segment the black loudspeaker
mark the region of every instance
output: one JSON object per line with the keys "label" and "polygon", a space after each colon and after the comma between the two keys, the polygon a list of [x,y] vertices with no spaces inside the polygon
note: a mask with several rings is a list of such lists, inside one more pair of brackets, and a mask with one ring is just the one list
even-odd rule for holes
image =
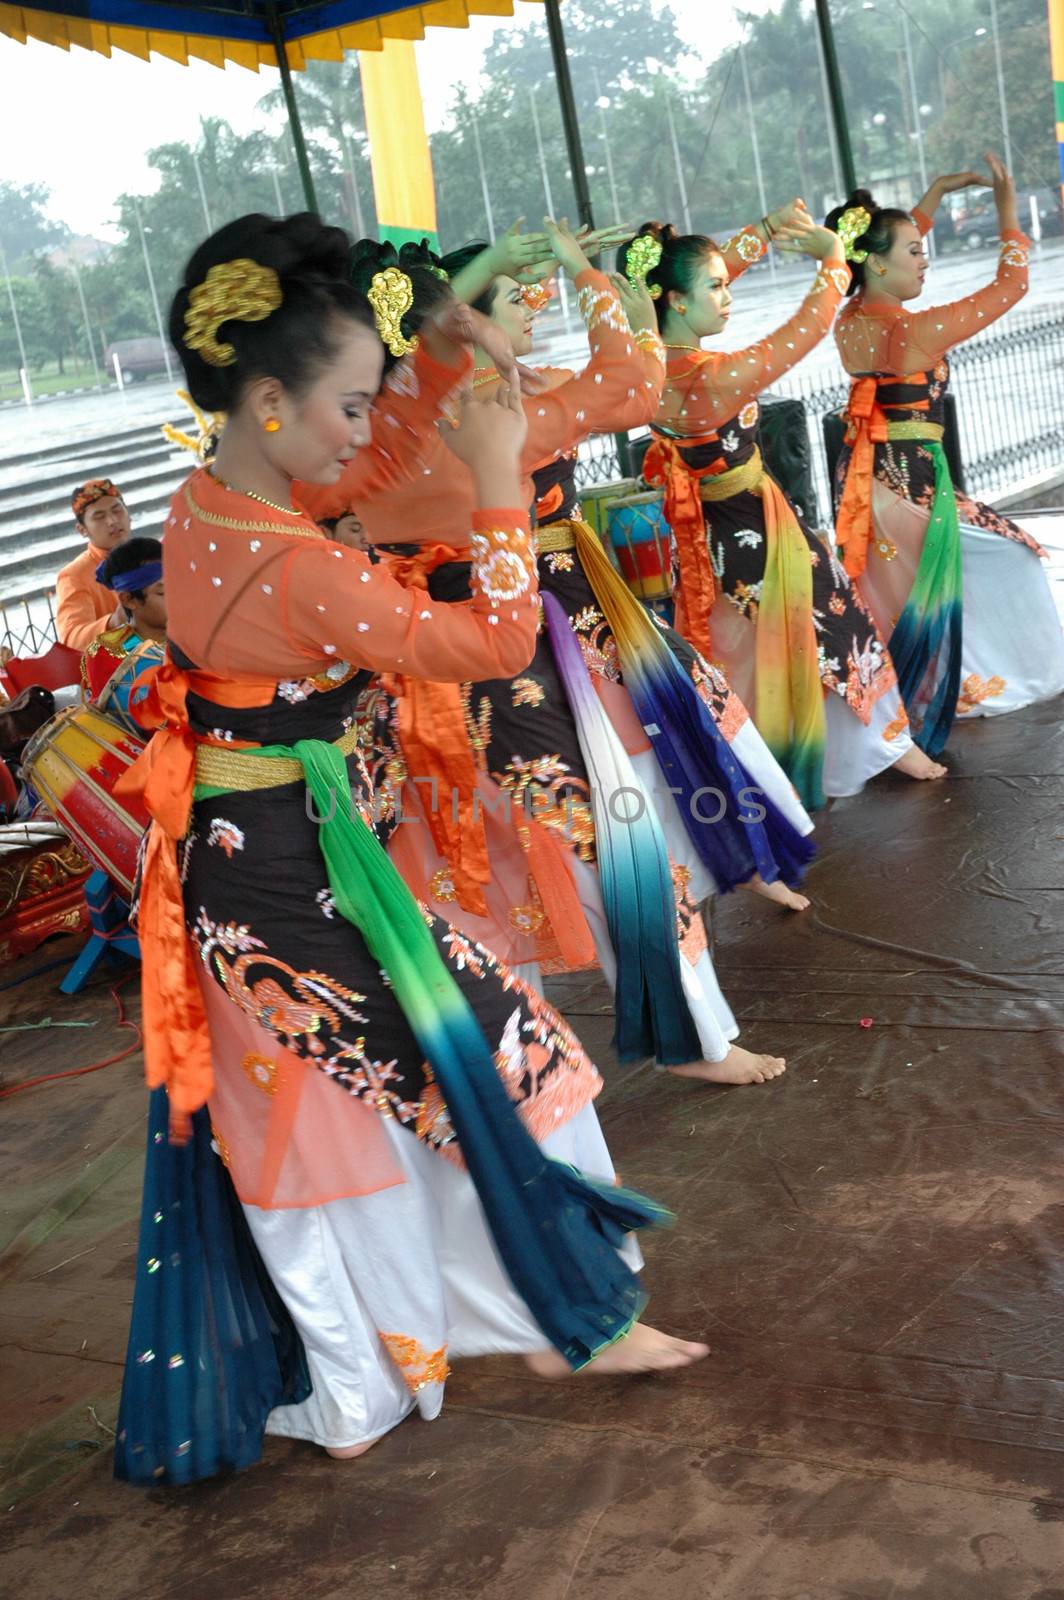
{"label": "black loudspeaker", "polygon": [[769,398],[762,400],[760,432],[760,446],[765,465],[806,521],[812,526],[818,519],[805,408],[802,401],[792,398]]}
{"label": "black loudspeaker", "polygon": [[[944,433],[943,444],[954,487],[964,492],[964,479],[955,396],[947,392],[944,403]],[[824,415],[822,422],[823,441],[828,471],[828,480],[834,493],[835,474],[845,435],[845,423],[841,413],[833,412]]]}

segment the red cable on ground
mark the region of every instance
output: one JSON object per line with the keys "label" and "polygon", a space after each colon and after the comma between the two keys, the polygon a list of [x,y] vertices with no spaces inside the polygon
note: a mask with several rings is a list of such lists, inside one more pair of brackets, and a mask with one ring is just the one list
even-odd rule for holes
{"label": "red cable on ground", "polygon": [[53,1081],[72,1078],[97,1071],[122,1061],[139,1048],[143,1042],[142,1030],[136,1022],[127,1019],[119,989],[136,974],[131,972],[111,987],[110,992],[118,1010],[118,1026],[133,1029],[137,1036],[134,1042],[123,1051],[102,1061],[74,1069],[42,1076],[0,1089],[0,1098],[5,1098],[28,1089]]}

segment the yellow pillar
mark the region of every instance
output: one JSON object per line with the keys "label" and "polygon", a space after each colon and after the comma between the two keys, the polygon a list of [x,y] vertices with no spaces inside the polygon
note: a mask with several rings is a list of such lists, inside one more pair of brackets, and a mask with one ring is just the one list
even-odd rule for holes
{"label": "yellow pillar", "polygon": [[388,39],[379,51],[359,51],[359,60],[376,208],[380,237],[398,245],[427,236],[432,247],[437,248],[435,195],[431,160],[413,42]]}

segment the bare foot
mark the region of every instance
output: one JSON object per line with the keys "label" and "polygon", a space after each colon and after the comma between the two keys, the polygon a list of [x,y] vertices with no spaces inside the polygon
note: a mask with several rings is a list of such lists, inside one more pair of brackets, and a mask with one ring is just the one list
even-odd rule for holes
{"label": "bare foot", "polygon": [[925,754],[917,745],[913,744],[909,750],[898,759],[890,770],[902,773],[919,780],[939,779],[947,775],[948,769]]}
{"label": "bare foot", "polygon": [[742,885],[742,887],[792,911],[803,911],[809,907],[810,901],[808,897],[791,889],[779,879],[768,885],[758,874]]}
{"label": "bare foot", "polygon": [[[625,1337],[603,1351],[595,1360],[582,1370],[597,1375],[635,1374],[679,1369],[688,1366],[704,1358],[710,1352],[707,1344],[674,1338],[638,1322]],[[553,1350],[525,1355],[526,1364],[538,1375],[546,1378],[557,1379],[573,1376],[572,1370],[562,1356]]]}
{"label": "bare foot", "polygon": [[699,1061],[666,1068],[673,1075],[707,1082],[731,1085],[744,1085],[769,1081],[782,1075],[786,1069],[785,1059],[751,1052],[737,1045],[732,1045],[726,1057],[719,1062]]}
{"label": "bare foot", "polygon": [[364,1455],[378,1441],[373,1440],[366,1443],[345,1447],[325,1447],[327,1454],[334,1459],[343,1460],[352,1459]]}

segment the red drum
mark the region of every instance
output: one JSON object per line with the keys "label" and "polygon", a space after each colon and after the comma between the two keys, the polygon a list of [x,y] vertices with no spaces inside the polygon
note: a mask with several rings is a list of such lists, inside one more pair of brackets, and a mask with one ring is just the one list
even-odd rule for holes
{"label": "red drum", "polygon": [[621,574],[634,594],[643,601],[660,601],[671,597],[671,584],[669,550],[670,531],[664,516],[662,495],[659,491],[651,490],[625,494],[602,501],[602,509],[605,516],[607,537],[614,551]]}
{"label": "red drum", "polygon": [[165,658],[163,645],[151,640],[142,640],[121,659],[94,702],[97,707],[135,737],[144,738],[146,733],[134,719],[135,704],[131,708],[131,691],[135,679],[150,668],[160,666]]}
{"label": "red drum", "polygon": [[78,706],[63,711],[37,731],[24,749],[21,767],[23,779],[87,857],[114,881],[128,898],[132,891],[138,847],[149,818],[139,802],[114,796],[114,785],[144,748],[144,742],[94,707]]}

